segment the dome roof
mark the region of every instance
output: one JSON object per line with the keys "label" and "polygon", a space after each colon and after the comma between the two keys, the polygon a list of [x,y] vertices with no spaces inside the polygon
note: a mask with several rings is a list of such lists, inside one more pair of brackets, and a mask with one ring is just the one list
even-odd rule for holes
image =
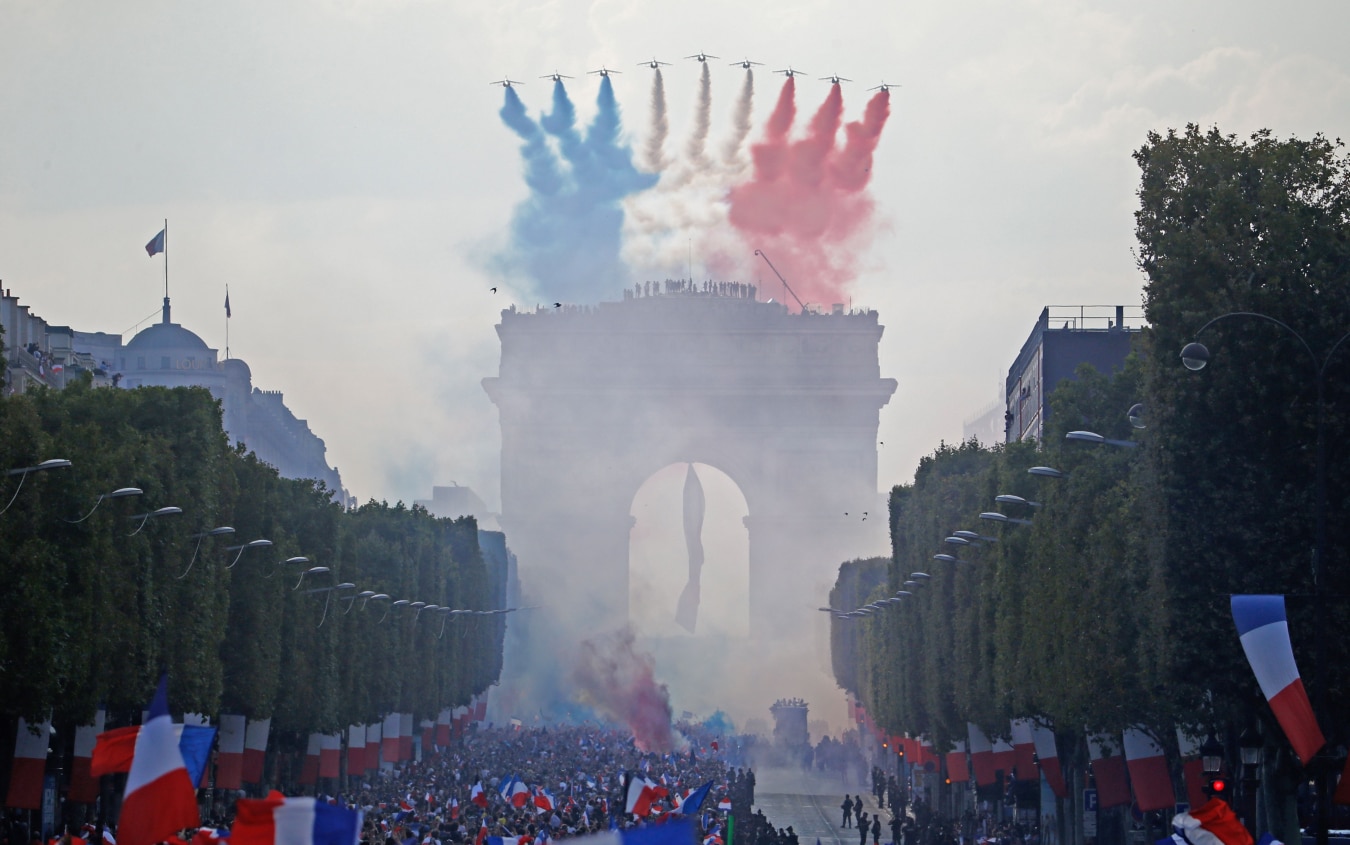
{"label": "dome roof", "polygon": [[230,358],[221,362],[220,367],[226,374],[228,378],[237,379],[245,383],[246,387],[251,385],[251,370],[244,360],[237,358]]}
{"label": "dome roof", "polygon": [[139,332],[125,347],[128,351],[161,350],[173,349],[209,351],[207,344],[193,332],[176,323],[158,323]]}

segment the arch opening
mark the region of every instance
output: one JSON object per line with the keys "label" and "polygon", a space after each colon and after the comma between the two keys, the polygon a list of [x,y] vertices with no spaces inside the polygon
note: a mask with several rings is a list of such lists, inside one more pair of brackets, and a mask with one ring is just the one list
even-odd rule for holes
{"label": "arch opening", "polygon": [[672,463],[651,474],[635,492],[629,512],[633,520],[629,540],[629,622],[636,634],[646,638],[747,638],[750,630],[749,591],[749,538],[745,523],[749,511],[745,495],[730,476],[709,464]]}

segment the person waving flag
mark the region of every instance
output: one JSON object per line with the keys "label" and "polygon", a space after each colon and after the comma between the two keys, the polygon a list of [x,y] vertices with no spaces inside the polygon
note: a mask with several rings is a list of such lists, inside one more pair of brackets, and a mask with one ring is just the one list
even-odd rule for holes
{"label": "person waving flag", "polygon": [[127,779],[118,833],[122,845],[156,845],[182,829],[199,827],[200,820],[194,787],[179,749],[179,740],[167,707],[167,674],[160,678],[145,721],[137,735],[133,757]]}

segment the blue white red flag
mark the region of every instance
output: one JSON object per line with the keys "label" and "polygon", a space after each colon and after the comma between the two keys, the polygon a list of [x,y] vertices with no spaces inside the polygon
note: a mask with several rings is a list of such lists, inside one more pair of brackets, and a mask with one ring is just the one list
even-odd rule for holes
{"label": "blue white red flag", "polygon": [[686,815],[698,813],[712,787],[713,782],[709,781],[686,797],[673,812]]}
{"label": "blue white red flag", "polygon": [[153,256],[157,254],[165,251],[166,237],[166,228],[156,235],[147,243],[145,248],[149,256]]}
{"label": "blue white red flag", "polygon": [[[1233,595],[1230,600],[1231,610],[1243,648],[1261,689],[1298,757],[1306,766],[1325,744],[1325,739],[1319,727],[1294,659],[1289,632],[1283,595]],[[1315,632],[1321,637],[1326,632]]]}
{"label": "blue white red flag", "polygon": [[286,798],[274,791],[266,799],[238,799],[236,806],[236,820],[230,838],[231,845],[358,845],[362,827],[363,813],[358,809],[340,807],[328,804],[311,797]]}
{"label": "blue white red flag", "polygon": [[118,833],[123,845],[153,845],[186,828],[197,828],[200,823],[195,791],[179,748],[179,740],[167,708],[167,676],[162,676],[145,720],[136,737],[134,753],[127,779]]}

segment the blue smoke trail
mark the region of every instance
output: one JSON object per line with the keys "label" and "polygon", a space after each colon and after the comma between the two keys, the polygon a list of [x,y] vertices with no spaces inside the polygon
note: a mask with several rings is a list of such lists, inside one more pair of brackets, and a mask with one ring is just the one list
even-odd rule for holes
{"label": "blue smoke trail", "polygon": [[[554,83],[552,109],[536,123],[528,116],[513,89],[506,88],[506,101],[500,113],[503,120],[523,141],[521,152],[530,194],[513,212],[510,249],[496,260],[497,269],[529,279],[536,293],[561,301],[584,303],[615,296],[633,281],[620,258],[623,197],[654,186],[658,176],[638,171],[632,161],[632,149],[621,142],[621,119],[609,77],[602,77],[597,103],[598,112],[583,136],[577,128],[575,109],[560,81]],[[550,148],[545,135],[558,139],[558,154]]]}

